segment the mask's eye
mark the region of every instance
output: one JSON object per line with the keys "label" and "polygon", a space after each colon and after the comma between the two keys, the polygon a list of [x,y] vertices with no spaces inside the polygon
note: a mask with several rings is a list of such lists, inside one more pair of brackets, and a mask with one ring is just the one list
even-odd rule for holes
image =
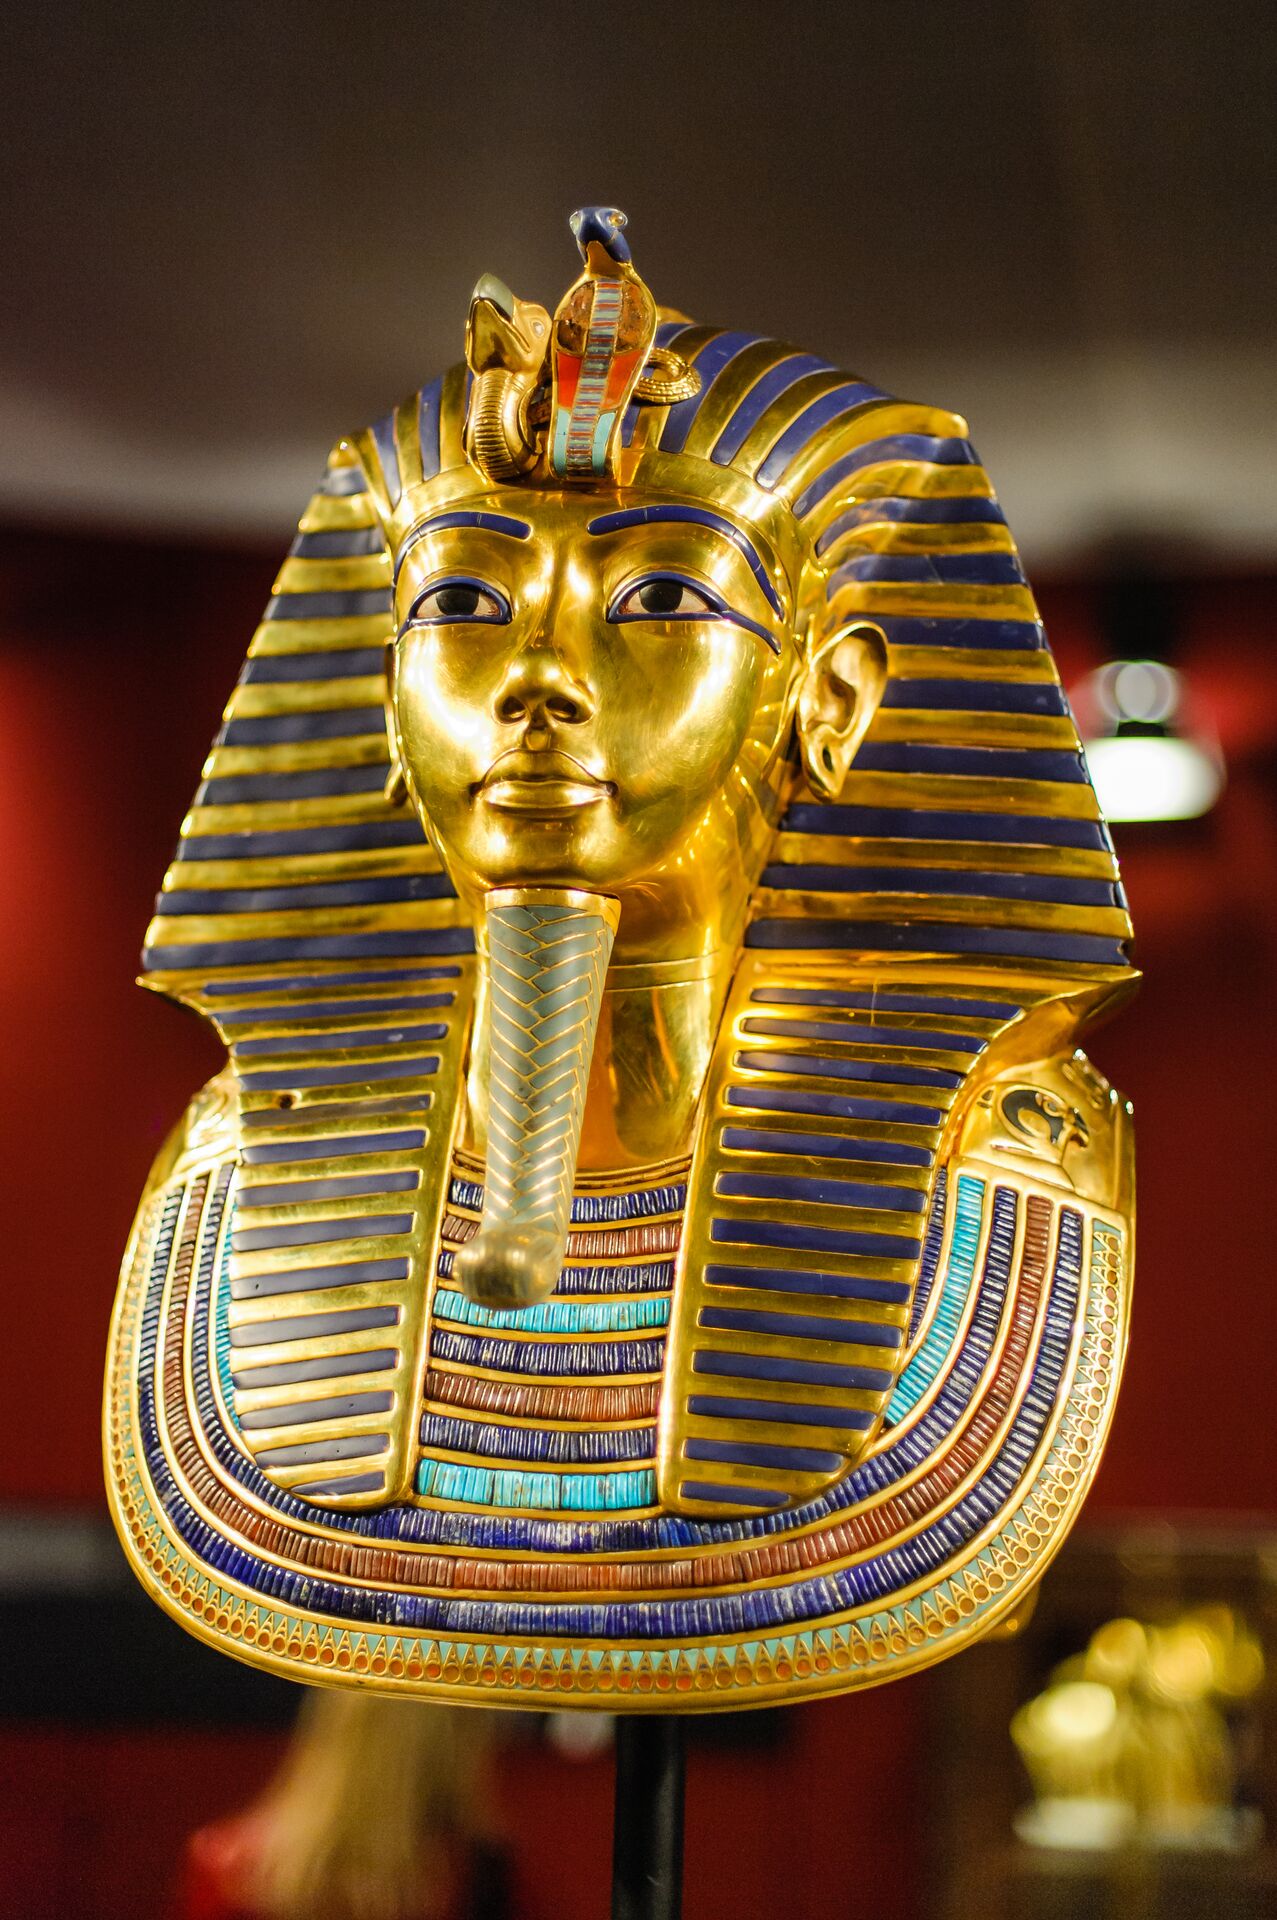
{"label": "mask's eye", "polygon": [[434,583],[418,596],[409,615],[409,624],[426,625],[481,623],[498,624],[508,622],[511,616],[509,604],[497,590],[477,579],[457,576]]}
{"label": "mask's eye", "polygon": [[680,575],[665,573],[652,575],[622,590],[607,613],[610,621],[627,621],[718,618],[724,613],[722,603],[712,598],[707,591]]}

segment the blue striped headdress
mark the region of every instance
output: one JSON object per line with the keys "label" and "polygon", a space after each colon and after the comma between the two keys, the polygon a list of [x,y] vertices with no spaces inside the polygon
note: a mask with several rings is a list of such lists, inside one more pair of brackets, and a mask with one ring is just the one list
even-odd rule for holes
{"label": "blue striped headdress", "polygon": [[[656,337],[697,371],[700,391],[675,405],[631,404],[622,430],[632,478],[703,491],[710,474],[746,481],[768,517],[786,521],[835,621],[869,621],[886,636],[889,676],[885,696],[836,804],[795,803],[780,825],[747,943],[767,948],[949,955],[1099,980],[1127,970],[1130,926],[1109,839],[1037,611],[1000,508],[960,416],[892,398],[816,357],[753,334],[673,323]],[[401,527],[477,481],[462,444],[469,374],[459,365],[353,440],[339,443],[280,574],[214,745],[148,935],[144,963],[149,983],[214,1012],[208,987],[265,968],[382,964],[470,951],[471,937],[449,883],[415,819],[386,799],[383,646],[392,633],[391,550]]]}

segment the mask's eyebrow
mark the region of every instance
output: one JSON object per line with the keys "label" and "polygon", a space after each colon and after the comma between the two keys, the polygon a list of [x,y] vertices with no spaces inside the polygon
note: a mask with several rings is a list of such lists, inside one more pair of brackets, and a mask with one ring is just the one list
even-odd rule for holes
{"label": "mask's eyebrow", "polygon": [[705,508],[671,503],[623,509],[599,517],[588,523],[586,530],[589,535],[604,535],[632,526],[663,523],[697,524],[707,526],[728,538],[741,552],[774,612],[783,619],[782,605],[757,549],[744,533],[724,517]]}
{"label": "mask's eyebrow", "polygon": [[439,513],[420,523],[409,532],[399,549],[395,559],[394,574],[396,580],[408,551],[418,542],[431,533],[459,527],[473,528],[522,540],[530,538],[533,529],[529,523],[509,516],[476,510],[455,510]]}

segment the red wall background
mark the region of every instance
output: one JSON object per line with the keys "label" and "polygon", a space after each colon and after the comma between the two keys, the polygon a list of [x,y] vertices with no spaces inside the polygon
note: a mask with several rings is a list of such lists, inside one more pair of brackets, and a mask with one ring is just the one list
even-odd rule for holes
{"label": "red wall background", "polygon": [[[99,1507],[98,1412],[102,1358],[118,1260],[152,1153],[196,1086],[221,1063],[218,1044],[196,1021],[131,984],[151,901],[273,572],[274,557],[15,531],[0,531],[0,964],[7,1033],[0,1064],[5,1133],[6,1338],[0,1345],[0,1390],[11,1433],[0,1453],[0,1501],[30,1507]],[[1146,981],[1136,1004],[1091,1044],[1092,1056],[1137,1106],[1141,1265],[1134,1342],[1115,1433],[1088,1512],[1260,1512],[1272,1507],[1268,1421],[1277,1306],[1263,1206],[1268,1092],[1277,1082],[1277,805],[1277,677],[1268,625],[1273,582],[1184,581],[1181,665],[1223,743],[1231,776],[1220,806],[1205,822],[1118,833]],[[921,1900],[917,1838],[900,1815],[919,1777],[930,1681],[926,1677],[791,1713],[783,1774],[762,1753],[696,1753],[689,1791],[688,1909],[701,1920],[773,1910],[793,1918],[874,1910],[878,1920],[910,1920]],[[0,1732],[0,1762],[18,1786],[17,1814],[0,1841],[0,1911],[77,1913],[94,1920],[150,1911],[189,1826],[244,1799],[278,1754],[275,1736],[110,1733],[11,1726]],[[610,1769],[550,1758],[507,1771],[505,1798],[531,1914],[574,1920],[606,1910]],[[1094,594],[1083,584],[1044,583],[1039,594],[1067,678],[1098,659]]]}

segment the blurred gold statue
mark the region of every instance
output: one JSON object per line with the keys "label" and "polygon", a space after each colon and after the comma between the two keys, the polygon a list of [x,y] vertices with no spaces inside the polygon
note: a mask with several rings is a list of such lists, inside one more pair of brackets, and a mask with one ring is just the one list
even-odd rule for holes
{"label": "blurred gold statue", "polygon": [[1018,1711],[1011,1734],[1032,1781],[1037,1803],[1016,1822],[1022,1838],[1041,1845],[1102,1848],[1134,1840],[1185,1845],[1220,1844],[1234,1834],[1235,1755],[1224,1706],[1251,1697],[1263,1683],[1263,1651],[1245,1624],[1226,1606],[1196,1608],[1167,1624],[1147,1627],[1132,1619],[1112,1619],[1094,1634],[1085,1652],[1058,1667],[1050,1686]]}

